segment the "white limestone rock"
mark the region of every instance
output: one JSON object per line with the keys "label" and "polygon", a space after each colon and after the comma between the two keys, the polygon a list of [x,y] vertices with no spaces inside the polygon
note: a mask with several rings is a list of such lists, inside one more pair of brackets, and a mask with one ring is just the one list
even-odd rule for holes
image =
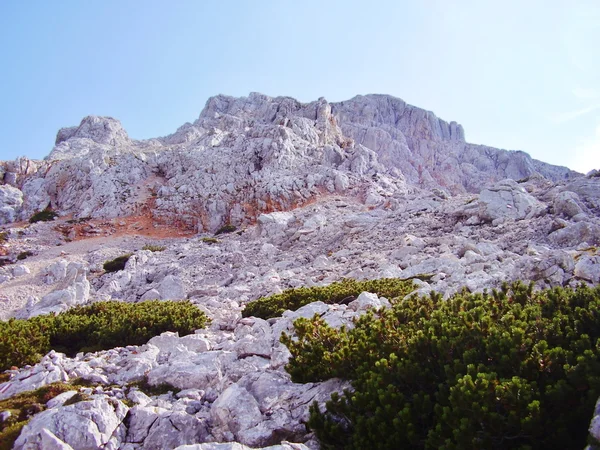
{"label": "white limestone rock", "polygon": [[391,306],[389,301],[383,297],[378,297],[376,294],[367,292],[362,292],[357,298],[348,304],[348,308],[354,311],[365,311],[373,308],[378,309],[384,307],[389,307]]}
{"label": "white limestone rock", "polygon": [[46,429],[42,429],[40,433],[40,443],[39,447],[45,450],[74,450],[72,447],[61,440],[57,437],[50,431]]}
{"label": "white limestone rock", "polygon": [[25,426],[14,445],[14,450],[29,449],[45,450],[42,441],[42,436],[45,430],[49,431],[60,440],[78,450],[94,450],[107,444],[121,423],[127,413],[128,409],[122,402],[101,396],[91,400],[79,402],[68,406],[52,408],[35,415]]}
{"label": "white limestone rock", "polygon": [[23,193],[19,189],[7,184],[5,185],[0,185],[0,225],[14,222],[18,219],[21,207],[23,203]]}
{"label": "white limestone rock", "polygon": [[574,273],[575,276],[595,284],[600,283],[600,256],[583,255],[582,257],[578,259],[577,263],[575,264]]}
{"label": "white limestone rock", "polygon": [[270,237],[275,237],[280,235],[285,232],[288,227],[290,222],[294,220],[294,215],[289,212],[274,212],[267,214],[261,214],[258,218],[259,229],[260,235],[267,238]]}
{"label": "white limestone rock", "polygon": [[12,276],[16,278],[16,277],[20,277],[28,274],[31,273],[30,269],[25,265],[20,264],[15,266],[12,269]]}
{"label": "white limestone rock", "polygon": [[141,447],[145,450],[161,450],[165,448],[175,448],[182,445],[206,441],[208,434],[207,421],[182,411],[171,411],[154,407],[139,407],[135,406],[132,416],[132,422],[126,439],[130,442],[143,442]]}
{"label": "white limestone rock", "polygon": [[600,177],[595,176],[593,177],[581,177],[574,180],[566,186],[567,190],[576,193],[581,201],[586,205],[586,207],[593,211],[597,214],[600,213]]}
{"label": "white limestone rock", "polygon": [[219,440],[234,440],[239,441],[245,431],[257,426],[262,419],[262,415],[255,399],[247,390],[235,384],[225,390],[217,399],[213,404],[211,408],[211,419],[215,425],[212,431],[213,435]]}
{"label": "white limestone rock", "polygon": [[10,380],[0,384],[0,400],[9,398],[22,392],[35,390],[41,387],[54,382],[62,382],[67,381],[69,377],[63,366],[63,361],[64,355],[52,351],[43,357],[39,363],[31,367],[26,367],[22,369],[13,377]]}
{"label": "white limestone rock", "polygon": [[46,188],[46,184],[44,178],[35,178],[26,180],[21,189],[24,201],[20,215],[21,220],[27,220],[34,214],[39,211],[42,211],[51,205],[51,199]]}
{"label": "white limestone rock", "polygon": [[[66,269],[66,275],[56,289],[43,297],[39,301],[27,306],[17,314],[21,318],[28,318],[40,315],[52,313],[59,313],[66,310],[71,307],[84,304],[88,302],[90,295],[90,284],[87,278],[87,267],[80,263],[70,262]],[[60,272],[62,270],[56,269]]]}
{"label": "white limestone rock", "polygon": [[179,277],[172,275],[168,275],[161,281],[157,289],[160,295],[159,299],[166,300],[181,300],[186,298],[186,290],[185,286],[183,282]]}
{"label": "white limestone rock", "polygon": [[493,186],[482,191],[479,196],[480,218],[493,223],[497,223],[501,220],[510,219],[519,220],[534,217],[542,213],[546,207],[529,194],[517,183],[513,180],[507,179],[499,182]]}
{"label": "white limestone rock", "polygon": [[70,390],[72,391],[67,391],[60,394],[48,401],[46,405],[48,409],[54,408],[62,405],[71,398],[78,393],[76,390]]}
{"label": "white limestone rock", "polygon": [[556,214],[560,214],[568,218],[571,218],[575,216],[584,212],[580,205],[580,201],[579,197],[576,193],[569,191],[564,191],[557,195],[554,201],[554,209]]}

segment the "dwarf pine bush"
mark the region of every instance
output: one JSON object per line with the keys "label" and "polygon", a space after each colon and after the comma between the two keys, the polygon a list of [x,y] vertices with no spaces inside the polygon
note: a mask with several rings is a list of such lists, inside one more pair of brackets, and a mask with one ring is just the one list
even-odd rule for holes
{"label": "dwarf pine bush", "polygon": [[230,224],[225,224],[217,230],[214,234],[217,235],[235,232],[236,231],[236,227]]}
{"label": "dwarf pine bush", "polygon": [[365,291],[374,293],[389,299],[401,298],[407,295],[415,289],[415,285],[410,281],[391,278],[363,281],[359,281],[351,279],[344,279],[326,286],[308,288],[304,287],[289,289],[279,294],[260,298],[247,304],[242,313],[243,317],[255,316],[265,319],[281,316],[285,310],[295,310],[303,306],[316,301],[321,301],[328,304],[339,303],[350,300]]}
{"label": "dwarf pine bush", "polygon": [[182,334],[189,334],[207,325],[209,320],[204,313],[188,301],[180,302],[162,302],[157,300],[135,303],[127,303],[115,301],[100,302],[87,306],[79,306],[57,315],[40,316],[25,320],[11,319],[6,322],[0,322],[0,370],[5,370],[13,366],[19,367],[28,364],[35,364],[42,356],[52,349],[63,352],[70,356],[82,351],[95,351],[129,345],[140,345],[146,343],[149,339],[166,331],[178,332]]}
{"label": "dwarf pine bush", "polygon": [[352,389],[340,395],[333,394],[324,411],[315,403],[311,409],[309,427],[314,430],[324,449],[395,449],[404,448],[439,449],[547,449],[584,448],[587,437],[587,428],[600,392],[600,287],[557,288],[533,293],[533,286],[518,283],[483,294],[458,293],[446,302],[435,292],[428,297],[415,296],[398,302],[391,308],[378,313],[368,313],[357,320],[352,330],[330,328],[320,317],[295,321],[297,340],[285,335],[280,339],[293,353],[287,368],[294,382],[313,382],[335,377],[351,380]]}
{"label": "dwarf pine bush", "polygon": [[45,210],[35,213],[29,220],[30,223],[34,223],[42,221],[51,221],[58,217],[58,213],[49,208],[46,208]]}
{"label": "dwarf pine bush", "polygon": [[153,252],[161,252],[165,250],[167,248],[164,246],[148,244],[142,247],[142,250],[145,250]]}
{"label": "dwarf pine bush", "polygon": [[129,259],[133,254],[129,253],[120,256],[112,260],[107,261],[103,264],[103,268],[107,273],[119,271],[124,269],[126,264]]}

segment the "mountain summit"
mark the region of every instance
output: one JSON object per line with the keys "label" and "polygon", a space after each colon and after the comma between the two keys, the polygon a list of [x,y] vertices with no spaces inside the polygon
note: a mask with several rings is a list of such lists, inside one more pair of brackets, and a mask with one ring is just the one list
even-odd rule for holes
{"label": "mountain summit", "polygon": [[575,172],[531,159],[526,153],[502,150],[466,143],[461,125],[445,122],[430,112],[407,104],[400,99],[384,95],[358,96],[344,102],[330,103],[322,99],[306,104],[289,97],[273,98],[253,92],[248,97],[236,98],[221,95],[210,98],[196,122],[185,124],[169,136],[140,141],[131,140],[119,122],[113,118],[91,116],[84,118],[79,126],[61,129],[57,135],[55,147],[43,161],[20,160],[1,164],[4,182],[19,190],[3,194],[12,199],[0,217],[0,223],[29,217],[35,212],[50,206],[61,214],[72,214],[76,217],[110,218],[127,216],[146,207],[158,221],[178,222],[189,229],[214,230],[226,223],[252,224],[261,213],[290,209],[310,202],[324,195],[338,194],[354,196],[373,206],[382,205],[413,189],[440,189],[448,194],[477,193],[486,185],[507,178],[519,180],[537,173],[554,182],[576,177]]}

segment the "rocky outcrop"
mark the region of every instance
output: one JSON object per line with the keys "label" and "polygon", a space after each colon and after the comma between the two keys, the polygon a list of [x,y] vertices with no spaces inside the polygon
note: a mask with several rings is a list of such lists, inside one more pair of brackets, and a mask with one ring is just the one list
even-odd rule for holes
{"label": "rocky outcrop", "polygon": [[0,224],[15,222],[19,216],[20,209],[23,203],[23,193],[18,189],[9,185],[0,185]]}
{"label": "rocky outcrop", "polygon": [[566,168],[553,166],[530,158],[526,153],[519,151],[514,152],[466,143],[463,128],[455,122],[448,123],[436,117],[433,113],[407,104],[400,99],[384,95],[366,95],[332,105],[332,109],[344,134],[360,144],[376,152],[379,161],[389,168],[399,169],[409,183],[429,188],[444,188],[453,193],[478,192],[486,185],[507,178],[519,181],[538,172],[552,181],[559,181],[571,177],[575,174]]}
{"label": "rocky outcrop", "polygon": [[24,309],[17,314],[17,318],[28,318],[44,314],[59,313],[75,306],[84,304],[88,302],[90,293],[90,284],[86,277],[87,273],[87,269],[81,264],[72,262],[68,264],[61,261],[47,268],[48,272],[45,277],[45,282],[52,284],[57,283],[57,287],[51,292],[40,299],[31,296]]}
{"label": "rocky outcrop", "polygon": [[24,428],[14,445],[14,450],[29,449],[45,449],[46,442],[51,441],[55,447],[63,443],[75,449],[88,450],[95,450],[99,448],[117,448],[121,441],[118,430],[129,409],[121,401],[98,397],[92,400],[79,402],[72,405],[48,409],[36,415]]}
{"label": "rocky outcrop", "polygon": [[26,219],[34,212],[50,205],[64,214],[72,213],[79,217],[113,218],[150,210],[156,219],[200,230],[214,230],[225,223],[242,224],[253,222],[261,213],[288,210],[332,193],[359,196],[372,206],[385,204],[392,195],[408,192],[412,185],[454,193],[477,192],[487,184],[504,178],[521,179],[538,172],[555,181],[575,176],[574,172],[535,161],[523,152],[511,152],[466,144],[461,126],[438,119],[433,113],[408,105],[400,99],[380,95],[360,96],[342,103],[329,103],[323,99],[305,104],[288,97],[273,98],[254,93],[242,98],[219,96],[210,98],[196,122],[182,126],[171,136],[143,141],[130,140],[118,121],[112,118],[91,116],[84,118],[79,126],[60,130],[54,148],[45,161],[26,169],[5,163],[5,175],[14,174],[14,185],[22,189],[25,204],[16,206],[11,216],[0,220]]}
{"label": "rocky outcrop", "polygon": [[[283,439],[305,441],[310,438],[304,424],[308,419],[308,407],[314,401],[324,403],[334,391],[341,392],[349,383],[338,380],[304,384],[293,383],[283,367],[289,357],[287,350],[278,340],[282,332],[293,333],[292,321],[299,317],[311,317],[317,307],[332,326],[351,325],[351,320],[369,309],[387,305],[387,300],[365,293],[349,305],[308,305],[295,312],[287,312],[281,319],[269,322],[256,318],[238,318],[232,331],[221,331],[229,324],[215,321],[211,330],[198,330],[196,334],[180,337],[175,333],[168,332],[153,338],[145,346],[132,346],[69,358],[53,351],[33,367],[14,371],[11,380],[0,385],[0,398],[6,398],[57,381],[66,381],[80,377],[102,385],[96,389],[86,388],[82,394],[92,398],[64,406],[75,393],[69,392],[53,399],[47,410],[36,415],[22,432],[14,448],[43,449],[49,439],[56,444],[65,444],[77,449],[94,448],[131,448],[152,449],[173,448],[186,444],[235,441],[253,448],[279,444]],[[129,385],[144,379],[152,385],[169,385],[182,390],[176,395],[168,394],[152,398]],[[126,395],[135,405],[128,409],[122,402]]]}

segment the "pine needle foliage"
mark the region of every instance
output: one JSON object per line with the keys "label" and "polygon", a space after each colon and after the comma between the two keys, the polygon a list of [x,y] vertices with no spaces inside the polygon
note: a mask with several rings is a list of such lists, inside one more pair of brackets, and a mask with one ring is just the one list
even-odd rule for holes
{"label": "pine needle foliage", "polygon": [[283,334],[282,341],[293,354],[287,368],[294,382],[313,382],[335,377],[351,380],[352,390],[333,395],[323,411],[314,403],[308,424],[320,440],[323,449],[550,449],[583,448],[587,440],[587,428],[600,392],[600,287],[557,288],[534,292],[532,284],[516,283],[491,293],[473,294],[463,291],[445,302],[436,292],[427,297],[413,296],[396,303],[392,308],[361,316],[352,330],[330,328],[320,317],[295,321],[297,340]]}
{"label": "pine needle foliage", "polygon": [[235,232],[237,228],[234,226],[230,224],[226,224],[219,228],[214,234],[216,236],[222,234],[230,233]]}
{"label": "pine needle foliage", "polygon": [[58,217],[58,213],[49,208],[46,208],[45,210],[35,213],[29,220],[30,223],[34,223],[42,221],[51,221]]}
{"label": "pine needle foliage", "polygon": [[321,301],[328,304],[339,303],[350,300],[365,291],[375,293],[391,300],[404,297],[409,294],[415,289],[415,285],[410,281],[391,278],[386,278],[374,280],[360,281],[350,279],[344,279],[326,286],[308,288],[304,287],[289,289],[279,294],[260,298],[247,304],[242,313],[243,317],[253,316],[265,319],[281,316],[285,310],[295,310],[312,302]]}
{"label": "pine needle foliage", "polygon": [[167,248],[164,246],[147,244],[142,247],[142,250],[145,250],[153,252],[161,252],[165,250]]}
{"label": "pine needle foliage", "polygon": [[40,360],[41,356],[54,349],[72,356],[81,351],[95,351],[130,345],[140,345],[146,343],[149,339],[166,331],[178,332],[183,335],[192,333],[197,329],[205,327],[210,321],[205,314],[189,301],[177,302],[163,302],[155,300],[136,303],[127,303],[115,301],[100,302],[87,306],[79,306],[57,315],[40,316],[25,320],[11,319],[6,322],[0,322],[0,370],[5,370],[13,366],[21,367],[26,364],[35,364]]}
{"label": "pine needle foliage", "polygon": [[108,273],[112,272],[116,272],[124,269],[126,264],[129,259],[133,254],[129,253],[120,256],[112,260],[106,261],[103,265],[103,269]]}

